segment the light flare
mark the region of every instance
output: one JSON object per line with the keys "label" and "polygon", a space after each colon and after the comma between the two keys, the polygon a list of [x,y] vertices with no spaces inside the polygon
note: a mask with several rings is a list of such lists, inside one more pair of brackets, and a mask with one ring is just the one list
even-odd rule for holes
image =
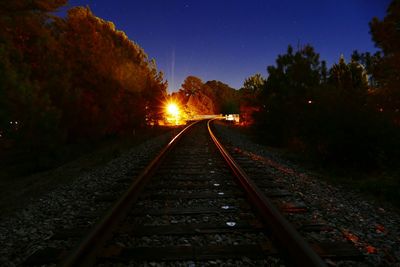
{"label": "light flare", "polygon": [[166,102],[164,108],[164,117],[167,124],[172,125],[180,125],[185,124],[184,116],[184,112],[182,111],[180,107],[177,103],[173,101],[168,101],[170,102]]}
{"label": "light flare", "polygon": [[168,114],[172,116],[178,116],[180,112],[178,106],[174,103],[168,103],[166,109]]}

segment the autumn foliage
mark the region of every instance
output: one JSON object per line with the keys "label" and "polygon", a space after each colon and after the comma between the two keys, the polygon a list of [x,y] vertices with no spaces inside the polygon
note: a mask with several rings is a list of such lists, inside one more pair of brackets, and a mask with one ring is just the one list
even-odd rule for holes
{"label": "autumn foliage", "polygon": [[88,8],[78,7],[69,10],[65,18],[55,17],[52,12],[66,4],[66,0],[51,1],[47,0],[16,0],[14,1],[1,1],[0,7],[0,131],[2,143],[33,147],[46,145],[50,143],[76,142],[78,140],[93,140],[109,135],[118,135],[130,133],[135,129],[143,126],[150,120],[156,120],[159,113],[160,103],[166,93],[166,83],[163,79],[162,73],[158,72],[154,61],[149,59],[141,47],[129,39],[123,32],[116,30],[114,25],[95,16]]}
{"label": "autumn foliage", "polygon": [[219,81],[208,81],[204,83],[201,79],[195,76],[188,76],[183,83],[179,91],[171,96],[180,102],[189,116],[194,115],[224,114],[237,113],[239,112],[239,103],[240,95],[238,91]]}

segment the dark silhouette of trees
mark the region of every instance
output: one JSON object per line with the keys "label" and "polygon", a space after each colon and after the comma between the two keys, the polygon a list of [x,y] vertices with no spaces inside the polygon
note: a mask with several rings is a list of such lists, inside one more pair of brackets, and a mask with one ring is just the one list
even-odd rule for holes
{"label": "dark silhouette of trees", "polygon": [[377,47],[381,49],[382,54],[381,57],[374,57],[373,60],[374,77],[377,82],[375,94],[377,95],[377,105],[379,109],[391,116],[397,125],[400,125],[400,90],[399,86],[400,82],[400,34],[399,36],[400,27],[399,23],[400,19],[400,2],[397,0],[393,0],[387,10],[387,14],[381,22],[378,18],[374,18],[370,23],[370,26],[372,37]]}
{"label": "dark silhouette of trees", "polygon": [[266,80],[262,77],[260,73],[258,73],[254,75],[249,77],[250,78],[245,79],[243,86],[243,89],[247,91],[252,94],[254,94],[256,95],[262,91],[264,86],[265,86]]}
{"label": "dark silhouette of trees", "polygon": [[[44,142],[52,136],[59,136],[58,123],[60,116],[60,111],[50,100],[50,89],[45,78],[52,76],[52,68],[58,46],[52,33],[51,24],[56,19],[48,14],[63,5],[67,1],[37,1],[17,0],[15,1],[3,1],[0,5],[0,54],[2,59],[0,63],[3,77],[0,82],[1,99],[0,114],[0,129],[4,132],[3,138],[7,137],[22,145],[33,145]],[[18,130],[9,126],[18,124]]]}
{"label": "dark silhouette of trees", "polygon": [[29,146],[33,147],[65,142],[75,142],[79,140],[94,140],[109,135],[119,135],[132,132],[135,128],[142,127],[150,120],[156,120],[161,112],[161,101],[165,98],[167,85],[157,68],[154,60],[150,60],[143,50],[122,32],[115,29],[114,25],[97,17],[87,8],[78,7],[69,10],[66,19],[55,17],[52,13],[67,2],[66,0],[51,1],[47,0],[17,0],[15,1],[1,1],[0,6],[0,129],[2,135],[0,142],[12,142],[21,146]]}
{"label": "dark silhouette of trees", "polygon": [[[378,53],[372,56],[366,53],[362,54],[354,51],[351,62],[346,63],[343,56],[328,70],[325,63],[319,60],[319,56],[311,46],[307,45],[295,52],[290,45],[286,54],[278,56],[275,66],[268,66],[268,77],[265,83],[258,82],[264,80],[258,74],[246,80],[242,92],[257,96],[252,99],[259,102],[254,104],[260,108],[254,113],[255,122],[254,127],[264,141],[271,145],[282,146],[316,156],[323,161],[338,163],[347,166],[362,166],[375,167],[386,164],[388,160],[394,161],[398,158],[399,140],[399,128],[390,122],[389,118],[383,114],[382,109],[377,109],[377,91],[382,89],[373,86],[382,84],[374,75],[380,72],[381,59]],[[261,93],[257,94],[254,88],[261,88]]]}
{"label": "dark silhouette of trees", "polygon": [[262,89],[262,109],[258,115],[256,122],[260,128],[267,129],[274,129],[269,137],[271,142],[280,145],[291,143],[299,143],[300,136],[304,134],[299,131],[303,129],[300,125],[303,125],[308,118],[307,113],[310,108],[310,101],[315,101],[314,91],[321,83],[321,76],[322,66],[318,55],[311,46],[308,45],[296,52],[289,46],[286,54],[277,56],[276,66],[269,66],[267,68],[269,75]]}
{"label": "dark silhouette of trees", "polygon": [[29,12],[40,13],[36,15],[48,15],[42,12],[51,12],[55,11],[60,7],[66,4],[68,0],[30,0],[32,1],[26,0],[16,0],[14,1],[4,1],[0,4],[0,8],[6,15],[10,15],[12,13],[18,13]]}

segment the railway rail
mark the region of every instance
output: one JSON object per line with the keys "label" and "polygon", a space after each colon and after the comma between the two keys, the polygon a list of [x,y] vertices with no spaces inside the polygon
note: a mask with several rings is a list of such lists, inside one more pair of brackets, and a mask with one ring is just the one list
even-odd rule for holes
{"label": "railway rail", "polygon": [[[285,264],[297,266],[326,266],[326,259],[360,259],[360,253],[345,244],[309,244],[282,214],[282,209],[267,197],[262,187],[274,188],[274,182],[268,180],[254,182],[239,165],[238,161],[247,168],[252,163],[239,158],[234,159],[213,134],[211,120],[192,123],[175,136],[171,141],[134,181],[130,187],[101,221],[92,230],[71,254],[57,257],[61,266],[81,266],[127,264],[138,266],[151,262],[157,266],[157,262],[171,266],[202,266],[206,263],[222,263],[227,262],[239,265],[270,266]],[[274,190],[275,194],[270,192],[274,197],[287,196],[283,190]],[[303,229],[314,229],[316,225],[302,225]],[[298,207],[292,206],[290,212],[299,212]]]}

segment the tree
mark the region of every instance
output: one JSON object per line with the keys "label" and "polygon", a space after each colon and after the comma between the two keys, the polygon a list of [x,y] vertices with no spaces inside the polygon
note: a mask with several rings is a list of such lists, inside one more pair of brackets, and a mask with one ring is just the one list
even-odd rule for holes
{"label": "tree", "polygon": [[[97,17],[87,8],[78,7],[69,10],[66,19],[56,17],[51,13],[67,2],[62,0],[51,1],[45,0],[27,1],[18,0],[0,2],[0,25],[4,30],[0,31],[0,130],[7,138],[16,139],[21,146],[35,145],[42,146],[55,142],[96,140],[107,135],[118,135],[131,132],[135,128],[145,126],[146,119],[153,119],[160,114],[160,102],[166,94],[166,84],[154,61],[149,59],[142,48],[130,40],[123,32],[116,30],[114,25]],[[10,124],[15,125],[18,124],[18,131],[12,131]]]}
{"label": "tree", "polygon": [[367,73],[363,66],[355,60],[357,59],[356,55],[349,64],[346,64],[343,55],[340,58],[338,63],[333,65],[330,71],[329,82],[342,92],[343,98],[352,99],[364,100],[367,94],[368,84],[368,80]]}
{"label": "tree", "polygon": [[18,122],[18,130],[7,136],[8,138],[17,139],[19,145],[34,146],[41,144],[51,144],[55,135],[59,134],[58,127],[60,112],[50,99],[50,89],[47,81],[48,77],[53,77],[54,70],[52,62],[56,61],[58,47],[52,34],[51,24],[56,19],[49,13],[55,11],[67,1],[39,1],[17,0],[15,1],[2,1],[0,5],[0,25],[1,29],[0,34],[1,43],[0,47],[1,67],[4,71],[4,76],[0,82],[1,93],[0,102],[8,103],[0,106],[0,124],[2,129],[7,128],[7,124]]}
{"label": "tree", "polygon": [[214,80],[212,81],[207,81],[203,87],[202,91],[212,99],[216,108],[215,113],[230,114],[239,113],[239,95],[237,91],[228,85],[224,83],[219,81]]}
{"label": "tree", "polygon": [[36,12],[34,13],[52,12],[56,11],[60,7],[65,5],[69,1],[67,0],[16,0],[12,1],[4,1],[0,3],[0,10],[8,14],[18,12]]}
{"label": "tree", "polygon": [[250,78],[245,79],[243,86],[243,89],[248,91],[253,94],[257,94],[262,91],[266,83],[266,80],[261,76],[262,75],[258,73],[254,75],[249,77]]}
{"label": "tree", "polygon": [[367,75],[368,81],[370,88],[371,89],[375,89],[379,87],[379,83],[375,77],[379,77],[379,73],[380,69],[379,64],[381,62],[382,58],[381,51],[378,51],[373,54],[369,52],[361,53],[361,54],[356,50],[352,52],[351,59],[351,60],[358,63],[362,65]]}
{"label": "tree", "polygon": [[193,76],[188,76],[184,81],[184,82],[182,85],[182,89],[181,89],[186,96],[189,96],[194,95],[202,89],[203,83],[201,79],[197,77]]}
{"label": "tree", "polygon": [[400,81],[400,37],[399,33],[400,27],[400,1],[396,0],[393,0],[389,6],[386,15],[382,21],[375,17],[370,23],[370,28],[373,39],[377,47],[381,49],[383,54],[381,59],[377,63],[377,69],[375,73],[379,88],[378,94],[383,103],[381,104],[386,112],[391,113],[397,123],[400,124],[400,91],[399,87]]}
{"label": "tree", "polygon": [[323,66],[319,60],[319,56],[310,45],[307,45],[295,52],[291,46],[288,47],[286,54],[279,55],[276,61],[276,66],[267,66],[268,74],[269,74],[261,93],[262,104],[259,112],[254,114],[256,117],[255,126],[263,131],[267,131],[270,139],[271,143],[282,145],[291,142],[299,142],[295,141],[302,138],[303,125],[308,122],[308,113],[310,108],[310,101],[315,103],[315,92],[322,82],[322,76]]}
{"label": "tree", "polygon": [[144,126],[147,120],[155,121],[160,113],[160,102],[166,93],[166,87],[162,73],[158,72],[154,60],[149,60],[143,49],[133,42],[122,32],[116,30],[114,25],[93,15],[89,8],[78,7],[69,10],[66,20],[59,22],[58,27],[60,29],[59,40],[63,45],[67,65],[71,75],[73,101],[71,105],[76,108],[66,108],[64,121],[69,124],[70,134],[72,138],[78,137],[101,136],[108,134],[120,134],[126,132],[130,132],[135,128]]}

